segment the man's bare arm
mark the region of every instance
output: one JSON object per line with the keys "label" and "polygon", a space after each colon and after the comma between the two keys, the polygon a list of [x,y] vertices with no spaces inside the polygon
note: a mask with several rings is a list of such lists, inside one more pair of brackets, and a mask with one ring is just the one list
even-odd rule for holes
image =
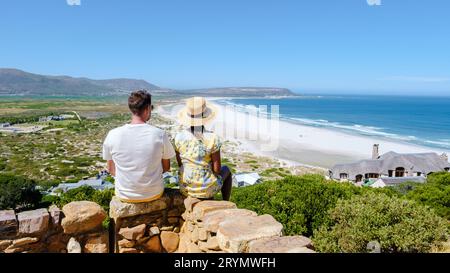
{"label": "man's bare arm", "polygon": [[171,171],[170,170],[170,159],[162,159],[163,174],[165,172]]}
{"label": "man's bare arm", "polygon": [[112,160],[108,160],[107,163],[107,169],[109,173],[113,176],[117,175],[116,174],[116,171],[114,161]]}

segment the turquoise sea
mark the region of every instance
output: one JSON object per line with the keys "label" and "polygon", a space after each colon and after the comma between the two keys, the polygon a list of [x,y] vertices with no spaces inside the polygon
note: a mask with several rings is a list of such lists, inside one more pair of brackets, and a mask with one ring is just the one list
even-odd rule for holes
{"label": "turquoise sea", "polygon": [[450,97],[378,96],[344,95],[311,95],[286,98],[240,98],[219,100],[220,104],[231,104],[242,108],[251,107],[257,107],[261,105],[279,105],[280,117],[287,121],[304,125],[327,128],[362,135],[379,137],[397,141],[402,141],[445,150],[450,149]]}

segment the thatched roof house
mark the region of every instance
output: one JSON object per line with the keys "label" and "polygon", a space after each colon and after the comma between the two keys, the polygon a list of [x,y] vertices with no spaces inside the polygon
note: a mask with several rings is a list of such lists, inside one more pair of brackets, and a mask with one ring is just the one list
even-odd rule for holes
{"label": "thatched roof house", "polygon": [[346,164],[336,164],[330,171],[330,177],[334,179],[349,180],[359,182],[365,179],[384,177],[405,177],[422,176],[426,177],[430,173],[450,170],[450,165],[445,154],[441,155],[434,153],[423,153],[401,154],[393,152],[388,152],[374,159],[366,160],[362,160],[354,163]]}

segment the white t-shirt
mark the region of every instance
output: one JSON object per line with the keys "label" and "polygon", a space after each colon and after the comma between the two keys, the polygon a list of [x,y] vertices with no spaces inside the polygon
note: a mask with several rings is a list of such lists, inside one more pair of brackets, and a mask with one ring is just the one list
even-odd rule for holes
{"label": "white t-shirt", "polygon": [[175,156],[175,152],[166,133],[162,130],[147,124],[127,124],[112,130],[108,133],[103,145],[103,159],[108,160],[113,160],[116,168],[115,187],[115,195],[122,199],[133,201],[142,201],[153,198],[161,194],[164,190],[164,185],[162,175],[163,172],[161,159],[169,159]]}

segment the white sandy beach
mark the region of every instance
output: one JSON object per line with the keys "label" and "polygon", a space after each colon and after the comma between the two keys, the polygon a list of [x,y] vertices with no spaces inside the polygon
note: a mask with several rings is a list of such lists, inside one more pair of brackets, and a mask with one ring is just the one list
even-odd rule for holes
{"label": "white sandy beach", "polygon": [[[214,104],[219,113],[213,123],[209,124],[207,128],[213,130],[224,139],[241,143],[241,149],[255,154],[273,157],[292,164],[316,166],[328,168],[338,163],[344,163],[371,158],[373,144],[380,144],[380,154],[391,151],[402,153],[412,153],[435,152],[440,154],[447,151],[420,146],[404,142],[398,142],[380,138],[352,134],[335,130],[302,125],[283,121],[267,119],[263,116],[259,116],[255,113],[247,113],[233,107]],[[157,109],[158,113],[168,118],[175,120],[176,114],[183,105],[179,104],[162,106]]]}

